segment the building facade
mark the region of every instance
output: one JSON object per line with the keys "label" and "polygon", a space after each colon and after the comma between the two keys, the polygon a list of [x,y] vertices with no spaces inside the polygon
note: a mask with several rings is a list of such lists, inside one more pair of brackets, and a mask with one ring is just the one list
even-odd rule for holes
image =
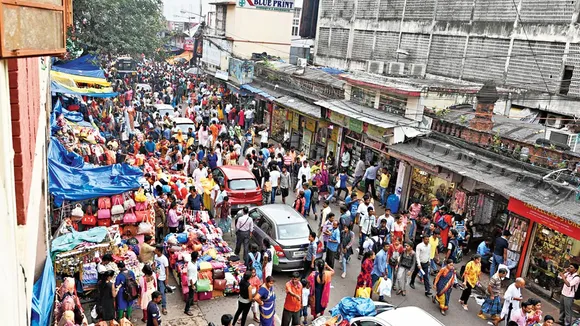
{"label": "building facade", "polygon": [[559,112],[570,106],[562,100],[570,96],[580,96],[580,35],[577,24],[580,10],[580,3],[561,0],[519,0],[513,1],[495,0],[321,0],[316,38],[315,63],[350,70],[363,70],[379,74],[423,76],[429,74],[480,82],[491,80],[498,86],[512,87],[530,90],[525,101],[519,95],[515,100],[520,106]]}

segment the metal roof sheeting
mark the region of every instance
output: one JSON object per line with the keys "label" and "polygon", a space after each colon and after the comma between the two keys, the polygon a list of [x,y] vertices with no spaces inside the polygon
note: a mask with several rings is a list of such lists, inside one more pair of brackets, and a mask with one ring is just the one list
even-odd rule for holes
{"label": "metal roof sheeting", "polygon": [[345,100],[331,100],[327,101],[318,101],[314,103],[335,112],[381,128],[393,128],[399,126],[417,125],[416,121],[395,114],[389,113],[372,108],[364,106]]}
{"label": "metal roof sheeting", "polygon": [[290,96],[283,96],[283,97],[273,100],[277,103],[285,107],[292,109],[319,119],[321,118],[321,109],[317,106],[310,104],[309,103],[295,98]]}

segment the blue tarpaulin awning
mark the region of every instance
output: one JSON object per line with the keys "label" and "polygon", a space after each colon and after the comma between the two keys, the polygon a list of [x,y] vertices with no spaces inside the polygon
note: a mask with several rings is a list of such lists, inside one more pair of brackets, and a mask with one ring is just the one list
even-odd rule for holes
{"label": "blue tarpaulin awning", "polygon": [[245,85],[241,85],[240,88],[264,97],[268,99],[269,100],[274,100],[275,98],[275,97],[260,89],[252,86],[248,84],[243,84]]}
{"label": "blue tarpaulin awning", "polygon": [[65,87],[59,83],[53,80],[52,82],[51,80],[51,92],[54,93],[58,93],[70,95],[76,95],[93,97],[104,98],[116,97],[119,94],[116,92],[104,93],[84,92],[80,92],[74,91]]}
{"label": "blue tarpaulin awning", "polygon": [[53,306],[56,289],[56,284],[52,262],[50,254],[47,254],[42,276],[33,284],[33,291],[31,313],[31,326],[47,326],[50,324],[51,312]]}
{"label": "blue tarpaulin awning", "polygon": [[98,60],[95,56],[91,55],[86,55],[67,62],[58,62],[51,67],[52,70],[75,75],[98,78],[105,78],[103,69],[97,64]]}
{"label": "blue tarpaulin awning", "polygon": [[61,143],[56,138],[52,137],[49,147],[48,156],[49,192],[55,197],[55,204],[60,206],[64,200],[77,201],[95,198],[103,196],[109,196],[136,189],[140,187],[139,179],[143,176],[143,172],[139,169],[124,163],[105,166],[96,166],[89,164],[85,164],[81,156],[73,152],[67,151]]}

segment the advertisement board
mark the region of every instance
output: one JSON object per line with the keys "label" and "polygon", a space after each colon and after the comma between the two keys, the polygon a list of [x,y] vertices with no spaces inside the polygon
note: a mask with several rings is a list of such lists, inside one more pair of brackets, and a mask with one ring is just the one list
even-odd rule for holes
{"label": "advertisement board", "polygon": [[284,11],[288,12],[294,10],[294,0],[237,0],[237,6],[242,8],[255,9],[269,10],[278,11]]}

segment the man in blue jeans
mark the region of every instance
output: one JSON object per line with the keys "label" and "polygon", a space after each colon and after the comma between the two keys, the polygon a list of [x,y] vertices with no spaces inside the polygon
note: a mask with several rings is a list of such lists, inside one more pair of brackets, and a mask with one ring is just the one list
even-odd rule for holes
{"label": "man in blue jeans", "polygon": [[[374,287],[379,278],[383,277],[388,277],[387,262],[388,251],[389,245],[386,241],[385,243],[384,241],[382,250],[381,250],[376,254],[374,262],[374,266],[371,275],[373,286]],[[379,296],[379,301],[383,301],[383,296]]]}
{"label": "man in blue jeans", "polygon": [[415,290],[414,281],[418,273],[423,279],[424,287],[426,296],[432,296],[431,287],[429,277],[429,266],[430,254],[431,250],[429,242],[429,233],[423,233],[422,238],[423,241],[416,246],[416,259],[417,263],[415,269],[412,273],[409,286]]}
{"label": "man in blue jeans", "polygon": [[167,275],[169,275],[168,266],[169,268],[169,263],[167,257],[163,253],[163,245],[157,245],[155,251],[155,256],[154,260],[155,268],[158,278],[158,289],[162,296],[162,312],[165,316],[167,314],[166,288]]}
{"label": "man in blue jeans", "polygon": [[495,248],[494,248],[492,261],[490,269],[490,275],[494,275],[497,270],[499,265],[507,262],[507,256],[509,244],[508,238],[511,236],[511,232],[508,230],[504,230],[501,237],[496,238],[495,243]]}

